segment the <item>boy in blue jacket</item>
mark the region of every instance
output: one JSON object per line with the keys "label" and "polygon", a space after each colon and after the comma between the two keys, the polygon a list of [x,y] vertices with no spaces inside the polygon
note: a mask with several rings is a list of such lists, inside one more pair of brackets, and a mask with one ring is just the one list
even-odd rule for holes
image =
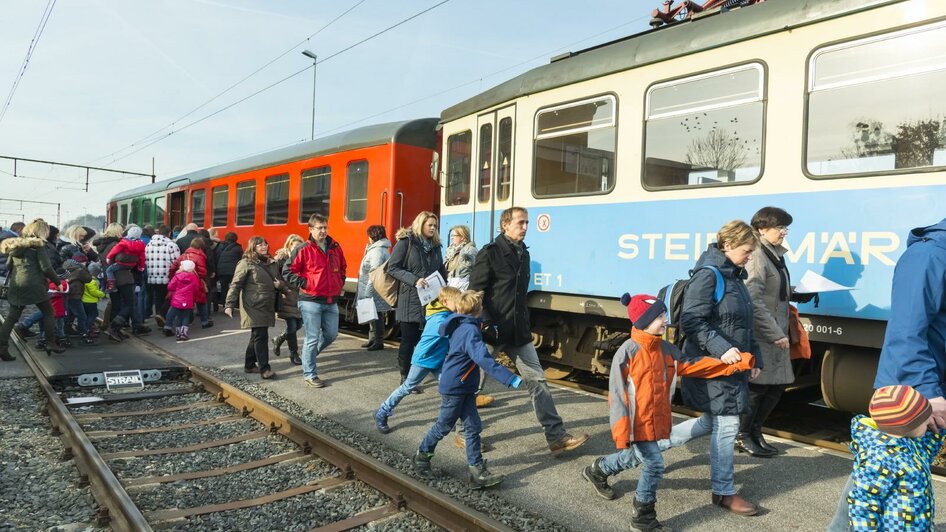
{"label": "boy in blue jacket", "polygon": [[523,381],[493,359],[483,342],[480,330],[481,321],[478,317],[482,311],[482,292],[466,290],[456,300],[456,314],[449,317],[441,327],[441,336],[449,336],[449,348],[442,367],[438,388],[441,395],[441,406],[438,418],[425,437],[413,459],[414,470],[421,478],[432,479],[431,461],[437,444],[453,429],[458,419],[463,419],[465,430],[465,442],[471,487],[479,489],[497,485],[504,480],[504,476],[489,472],[481,451],[480,438],[482,427],[476,404],[476,394],[480,379],[479,366],[499,383],[518,389]]}
{"label": "boy in blue jacket", "polygon": [[428,374],[432,374],[439,379],[442,366],[448,350],[448,339],[441,335],[440,328],[454,312],[456,298],[460,295],[460,291],[453,287],[443,287],[437,299],[426,306],[426,324],[414,351],[409,372],[403,383],[391,393],[375,414],[376,427],[383,435],[392,431],[388,424],[388,418],[392,415],[395,408],[403,398],[412,393]]}

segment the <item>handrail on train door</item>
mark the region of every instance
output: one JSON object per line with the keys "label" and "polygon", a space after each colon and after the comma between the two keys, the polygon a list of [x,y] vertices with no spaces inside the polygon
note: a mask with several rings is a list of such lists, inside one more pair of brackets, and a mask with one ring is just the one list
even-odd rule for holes
{"label": "handrail on train door", "polygon": [[381,194],[380,220],[379,223],[383,225],[385,221],[384,217],[386,202],[387,194],[388,196],[387,190],[384,190]]}
{"label": "handrail on train door", "polygon": [[400,199],[399,223],[398,228],[403,227],[403,218],[404,198],[404,194],[401,192],[399,190],[396,194]]}

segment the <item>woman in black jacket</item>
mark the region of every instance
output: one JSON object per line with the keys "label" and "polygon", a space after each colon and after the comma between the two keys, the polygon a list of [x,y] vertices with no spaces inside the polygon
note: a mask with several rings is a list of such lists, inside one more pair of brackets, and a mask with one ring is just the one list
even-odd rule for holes
{"label": "woman in black jacket", "polygon": [[[747,275],[745,268],[758,244],[754,231],[747,223],[736,220],[728,223],[719,230],[716,243],[710,244],[697,262],[684,292],[680,323],[685,336],[682,349],[687,356],[716,358],[728,364],[740,362],[740,352],[755,354],[756,365],[750,373],[737,372],[732,375],[708,379],[683,377],[681,381],[683,398],[686,405],[704,413],[701,417],[673,426],[669,446],[681,445],[694,438],[712,434],[711,459],[712,503],[742,515],[755,515],[758,511],[757,506],[739,496],[734,485],[734,445],[741,415],[749,411],[748,381],[758,376],[762,368],[758,355],[759,347],[753,335],[753,304],[745,282]],[[721,299],[717,299],[717,284],[721,278],[724,285]]]}
{"label": "woman in black jacket", "polygon": [[387,273],[399,280],[398,297],[395,316],[400,325],[401,339],[398,355],[398,362],[402,384],[409,372],[412,355],[426,321],[424,307],[420,302],[416,287],[427,286],[426,277],[438,271],[444,276],[441,240],[437,228],[438,220],[435,214],[426,210],[416,216],[409,231],[398,231],[397,240],[387,266]]}
{"label": "woman in black jacket", "polygon": [[237,263],[242,259],[243,253],[243,249],[237,242],[237,235],[232,232],[227,232],[223,241],[219,242],[213,251],[213,257],[216,269],[216,278],[219,283],[219,288],[218,297],[214,302],[214,310],[216,311],[218,306],[223,304],[229,290],[229,286],[233,278]]}

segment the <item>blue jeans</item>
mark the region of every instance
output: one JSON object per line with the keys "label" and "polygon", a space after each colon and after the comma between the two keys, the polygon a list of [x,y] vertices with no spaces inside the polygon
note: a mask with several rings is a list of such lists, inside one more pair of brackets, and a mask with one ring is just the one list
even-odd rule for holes
{"label": "blue jeans", "polygon": [[31,328],[35,324],[42,320],[43,314],[41,311],[37,310],[25,318],[21,319],[19,323],[23,327],[27,329]]}
{"label": "blue jeans", "polygon": [[439,381],[440,369],[432,369],[415,365],[411,365],[409,372],[403,384],[393,391],[387,399],[381,405],[380,410],[385,416],[389,416],[393,415],[393,411],[402,399],[411,393],[423,380],[427,375],[432,373]]}
{"label": "blue jeans", "polygon": [[433,453],[438,443],[452,430],[458,419],[464,419],[466,450],[468,465],[479,465],[483,461],[481,452],[480,437],[482,426],[476,405],[476,394],[466,394],[464,395],[442,395],[440,411],[437,420],[428,432],[420,446],[420,452]]}
{"label": "blue jeans", "polygon": [[308,301],[299,301],[297,305],[303,315],[303,327],[305,334],[302,356],[303,377],[308,379],[318,376],[316,359],[319,353],[328,347],[337,337],[339,314],[337,303],[325,304]]}
{"label": "blue jeans", "polygon": [[850,528],[848,496],[854,487],[853,475],[849,475],[842,491],[836,512],[828,526],[827,532],[848,532]]}
{"label": "blue jeans", "polygon": [[84,305],[80,299],[67,299],[67,309],[70,315],[75,318],[77,330],[80,334],[85,335],[89,332],[89,321],[87,318]]}
{"label": "blue jeans", "polygon": [[646,503],[655,502],[658,483],[662,479],[665,467],[658,442],[654,441],[635,442],[629,447],[602,458],[599,463],[602,472],[610,476],[626,470],[631,469],[643,464],[643,468],[638,481],[636,492],[636,498],[639,502]]}
{"label": "blue jeans", "polygon": [[[65,321],[64,317],[54,318],[55,328],[56,339],[67,337],[64,331]],[[41,328],[36,338],[40,340],[45,340],[45,329]]]}
{"label": "blue jeans", "polygon": [[739,426],[739,415],[718,415],[704,414],[700,417],[692,419],[673,426],[669,440],[663,440],[659,443],[661,450],[681,446],[693,439],[712,434],[710,452],[712,493],[723,496],[737,494],[734,482],[734,445]]}
{"label": "blue jeans", "polygon": [[165,323],[164,328],[174,331],[177,327],[186,326],[189,320],[190,309],[181,309],[171,306],[169,309],[165,319]]}

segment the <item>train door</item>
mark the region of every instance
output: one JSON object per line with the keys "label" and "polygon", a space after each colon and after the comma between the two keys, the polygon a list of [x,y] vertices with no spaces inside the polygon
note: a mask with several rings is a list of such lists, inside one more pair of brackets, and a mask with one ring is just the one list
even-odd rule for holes
{"label": "train door", "polygon": [[475,187],[473,207],[474,211],[472,233],[473,241],[479,246],[491,242],[498,233],[499,217],[502,211],[512,205],[513,197],[512,191],[513,145],[515,105],[478,116],[474,163]]}
{"label": "train door", "polygon": [[172,228],[179,225],[183,227],[187,223],[185,218],[186,210],[185,204],[186,200],[186,191],[180,191],[169,194],[169,203],[167,211],[168,217],[168,225]]}

